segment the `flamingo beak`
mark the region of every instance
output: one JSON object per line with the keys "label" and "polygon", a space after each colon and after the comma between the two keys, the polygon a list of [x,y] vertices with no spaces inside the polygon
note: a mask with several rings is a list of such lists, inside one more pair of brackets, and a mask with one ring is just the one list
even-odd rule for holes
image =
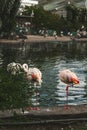
{"label": "flamingo beak", "polygon": [[73,83],[75,84],[79,84],[79,80],[74,78],[72,78]]}

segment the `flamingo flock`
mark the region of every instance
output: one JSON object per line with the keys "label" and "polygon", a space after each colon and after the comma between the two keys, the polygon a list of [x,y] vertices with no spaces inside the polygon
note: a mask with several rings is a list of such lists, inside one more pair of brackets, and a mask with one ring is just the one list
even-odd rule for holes
{"label": "flamingo flock", "polygon": [[[31,82],[35,83],[35,86],[40,85],[41,85],[42,81],[42,75],[41,71],[37,68],[29,68],[27,64],[26,63],[22,65],[18,63],[13,62],[7,65],[7,71],[11,72],[11,74],[16,75],[14,74],[20,73],[21,69],[24,73],[24,75],[27,80]],[[66,87],[66,92],[67,102],[66,109],[68,109],[68,93],[69,87],[73,87],[75,84],[79,84],[79,80],[75,73],[69,70],[70,69],[66,69],[59,72],[59,78],[61,81],[62,82],[68,85]]]}

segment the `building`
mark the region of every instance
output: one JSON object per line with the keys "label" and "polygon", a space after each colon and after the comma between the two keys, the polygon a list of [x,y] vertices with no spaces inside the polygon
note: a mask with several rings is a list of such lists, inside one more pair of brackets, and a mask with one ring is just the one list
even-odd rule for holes
{"label": "building", "polygon": [[66,17],[66,13],[65,8],[66,4],[72,3],[76,5],[78,7],[84,7],[85,9],[86,5],[87,1],[86,3],[87,0],[38,0],[39,3],[38,4],[43,6],[44,9],[50,11],[55,12],[53,13],[58,13],[58,14],[63,16]]}
{"label": "building", "polygon": [[73,3],[77,6],[81,7],[85,7],[87,2],[87,0],[38,0],[39,4],[39,5],[43,5],[43,7],[47,10],[52,10],[56,8],[60,8],[65,6],[68,2]]}

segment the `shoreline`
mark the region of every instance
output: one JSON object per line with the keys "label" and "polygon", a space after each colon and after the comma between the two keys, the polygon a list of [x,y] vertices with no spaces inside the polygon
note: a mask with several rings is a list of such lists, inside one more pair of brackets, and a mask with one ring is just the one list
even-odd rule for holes
{"label": "shoreline", "polygon": [[87,38],[78,38],[80,39],[76,38],[72,37],[72,38],[69,36],[61,36],[63,37],[59,36],[55,38],[54,36],[47,36],[47,37],[36,35],[26,35],[27,38],[25,39],[20,39],[22,38],[12,40],[8,39],[0,39],[0,45],[1,43],[4,44],[8,44],[8,43],[12,44],[25,43],[38,43],[42,42],[40,43],[49,42],[69,42],[73,41],[82,42],[87,42]]}
{"label": "shoreline", "polygon": [[26,35],[27,39],[20,39],[14,40],[4,39],[0,39],[0,43],[6,44],[5,43],[17,44],[23,42],[21,43],[25,42],[23,43],[29,43],[34,42],[32,43],[45,42],[65,42],[72,41],[72,39],[71,38],[67,36],[59,37],[59,36],[56,38],[52,36],[47,36],[47,37],[36,35]]}
{"label": "shoreline", "polygon": [[51,41],[58,42],[56,41],[65,42],[72,41],[72,39],[71,38],[66,36],[60,37],[59,36],[56,38],[52,36],[48,36],[46,37],[42,36],[38,36],[28,35],[26,40],[24,41],[29,42],[53,42]]}
{"label": "shoreline", "polygon": [[45,107],[40,107],[40,109],[38,110],[24,110],[24,113],[20,107],[20,109],[16,109],[8,110],[0,111],[0,118],[4,118],[13,117],[15,112],[17,115],[24,116],[22,115],[28,116],[32,116],[30,115],[35,116],[42,116],[48,118],[48,116],[50,116],[49,118],[54,117],[52,116],[59,117],[64,117],[62,118],[66,117],[67,119],[71,117],[75,118],[77,114],[78,115],[80,116],[78,117],[82,117],[83,114],[84,118],[86,116],[87,118],[87,105],[78,105],[74,106],[68,106],[68,109],[65,108],[66,106],[49,107],[43,108]]}

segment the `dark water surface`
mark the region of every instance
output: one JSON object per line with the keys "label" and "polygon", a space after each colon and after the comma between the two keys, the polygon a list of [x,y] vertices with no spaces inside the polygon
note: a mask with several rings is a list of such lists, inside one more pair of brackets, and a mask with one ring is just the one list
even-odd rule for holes
{"label": "dark water surface", "polygon": [[26,63],[33,66],[38,67],[41,71],[43,75],[43,82],[41,88],[39,88],[39,93],[40,93],[38,101],[40,106],[45,107],[58,106],[67,104],[66,103],[66,89],[65,91],[66,86],[64,83],[60,82],[58,75],[59,71],[63,69],[69,69],[74,72],[75,72],[78,77],[80,81],[80,84],[73,87],[69,88],[69,98],[68,96],[69,105],[78,105],[87,104],[87,43],[85,42],[80,43],[78,42],[58,42],[54,43],[52,42],[50,43],[33,43],[17,45],[5,44],[3,45],[2,43],[0,46],[0,68],[1,70],[3,66],[6,67],[9,63],[14,61],[17,62],[22,63],[20,64]]}

